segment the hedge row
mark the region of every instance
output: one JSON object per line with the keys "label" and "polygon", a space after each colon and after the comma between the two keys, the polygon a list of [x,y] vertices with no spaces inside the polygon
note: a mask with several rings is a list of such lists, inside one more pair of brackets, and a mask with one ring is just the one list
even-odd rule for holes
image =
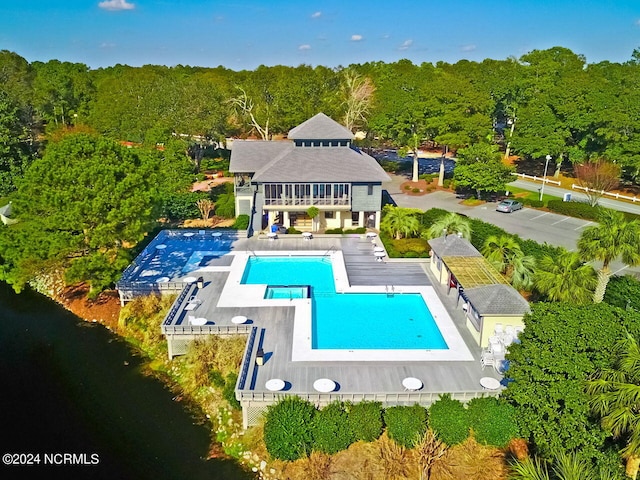
{"label": "hedge row", "polygon": [[384,427],[392,440],[408,449],[414,447],[429,426],[444,443],[451,445],[463,442],[473,430],[477,442],[502,447],[518,435],[513,407],[494,397],[484,397],[471,400],[466,406],[448,395],[444,395],[427,409],[419,405],[389,407],[383,410],[379,402],[344,403],[335,402],[318,411],[309,401],[294,396],[288,397],[276,404],[268,407],[264,429],[264,438],[267,450],[274,459],[293,460],[308,456],[312,450],[332,454],[347,448],[356,441],[374,441],[381,435]]}

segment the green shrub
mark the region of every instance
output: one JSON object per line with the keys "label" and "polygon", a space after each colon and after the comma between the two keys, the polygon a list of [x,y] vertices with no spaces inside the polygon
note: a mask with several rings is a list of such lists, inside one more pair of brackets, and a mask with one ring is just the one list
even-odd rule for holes
{"label": "green shrub", "polygon": [[325,230],[325,233],[328,234],[342,234],[343,232],[342,228],[332,228],[334,229],[329,229]]}
{"label": "green shrub", "polygon": [[471,243],[477,250],[481,250],[488,237],[494,235],[498,237],[505,235],[518,237],[505,231],[504,229],[477,219],[470,219],[472,236],[471,237]]}
{"label": "green shrub", "polygon": [[298,397],[287,397],[274,405],[269,406],[265,415],[264,440],[267,450],[273,458],[285,460],[294,460],[308,456],[311,450],[313,441],[312,428],[316,409],[311,403]]}
{"label": "green shrub", "polygon": [[179,221],[202,217],[197,206],[197,201],[204,198],[208,198],[208,194],[204,192],[187,192],[185,193],[176,193],[168,196],[163,199],[162,208],[162,216],[173,221]]}
{"label": "green shrub", "polygon": [[568,216],[596,221],[602,207],[597,206],[593,207],[587,203],[577,202],[565,202],[561,200],[549,200],[547,206],[551,211]]}
{"label": "green shrub", "polygon": [[397,240],[391,240],[391,243],[393,243],[395,251],[397,251],[400,256],[406,256],[405,254],[409,252],[414,252],[419,254],[426,251],[427,253],[430,249],[427,240],[420,238],[404,238]]}
{"label": "green shrub", "polygon": [[245,230],[248,228],[250,219],[249,215],[245,214],[240,214],[236,219],[232,227],[238,230]]}
{"label": "green shrub", "polygon": [[287,230],[287,233],[290,234],[300,234],[303,232],[297,229],[293,227],[289,227]]}
{"label": "green shrub", "polygon": [[344,234],[362,234],[366,232],[366,227],[357,227],[359,228],[352,229],[348,229],[343,231]]}
{"label": "green shrub", "polygon": [[640,312],[640,281],[631,275],[615,276],[611,278],[607,285],[605,294],[604,301],[610,305],[625,309],[629,308]]}
{"label": "green shrub", "polygon": [[428,183],[432,182],[434,178],[438,177],[438,174],[420,174],[418,178],[422,180],[426,180],[427,184]]}
{"label": "green shrub", "polygon": [[403,188],[406,190],[410,190],[411,188],[411,186],[409,185],[407,185]]}
{"label": "green shrub", "polygon": [[504,401],[494,397],[473,398],[467,405],[467,411],[469,416],[471,427],[475,435],[475,439],[480,443],[494,446],[502,448],[506,446],[511,439],[518,437],[518,430],[516,420],[516,411],[514,407]]}
{"label": "green shrub", "polygon": [[225,380],[225,384],[223,388],[222,395],[224,399],[228,402],[231,407],[239,411],[242,409],[240,402],[236,399],[235,394],[235,387],[237,382],[238,376],[236,372],[231,372],[226,376]]}
{"label": "green shrub", "polygon": [[235,197],[233,193],[224,193],[219,195],[216,201],[215,206],[215,214],[222,217],[227,218],[233,218],[235,215]]}
{"label": "green shrub", "polygon": [[382,407],[380,402],[374,402],[364,401],[359,403],[347,405],[348,417],[351,430],[353,432],[355,441],[365,441],[370,442],[375,440],[381,436],[383,428],[382,415]]}
{"label": "green shrub", "polygon": [[413,251],[408,251],[404,253],[403,258],[419,258],[420,256],[421,255],[417,252]]}
{"label": "green shrub", "polygon": [[526,197],[524,198],[520,198],[517,200],[524,204],[522,205],[529,206],[535,208],[540,208],[544,206],[544,202],[540,200]]}
{"label": "green shrub", "polygon": [[217,388],[220,389],[224,388],[226,382],[222,374],[219,370],[215,369],[212,369],[209,373],[209,378],[210,382]]}
{"label": "green shrub", "polygon": [[420,189],[418,188],[414,188],[410,191],[412,191],[412,193],[420,193]]}
{"label": "green shrub", "polygon": [[429,407],[429,425],[436,433],[439,439],[448,445],[452,446],[461,443],[469,437],[469,417],[464,405],[460,401],[452,399],[450,394],[443,395]]}
{"label": "green shrub", "polygon": [[384,413],[384,420],[389,437],[398,444],[407,448],[413,448],[418,438],[422,436],[426,430],[427,426],[427,410],[418,404],[411,406],[396,406],[387,408]]}
{"label": "green shrub", "polygon": [[323,452],[329,454],[334,454],[349,447],[354,440],[354,436],[344,406],[341,402],[335,402],[328,405],[316,413],[313,422],[313,450]]}
{"label": "green shrub", "polygon": [[452,181],[452,179],[446,179],[444,180],[443,181],[443,188],[448,189],[450,188]]}

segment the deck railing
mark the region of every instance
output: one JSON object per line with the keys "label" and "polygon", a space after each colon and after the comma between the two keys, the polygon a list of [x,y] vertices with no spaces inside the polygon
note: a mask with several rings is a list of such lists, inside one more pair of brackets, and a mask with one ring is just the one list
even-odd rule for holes
{"label": "deck railing", "polygon": [[258,328],[256,327],[251,327],[251,331],[248,338],[243,358],[244,359],[241,368],[236,387],[236,390],[240,390],[244,389],[252,361],[253,361],[252,354],[257,334]]}

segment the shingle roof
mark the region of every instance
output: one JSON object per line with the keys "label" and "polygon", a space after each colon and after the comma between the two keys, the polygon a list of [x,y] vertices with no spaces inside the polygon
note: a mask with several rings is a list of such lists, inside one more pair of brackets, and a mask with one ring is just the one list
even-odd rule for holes
{"label": "shingle roof", "polygon": [[295,147],[277,157],[255,173],[253,180],[260,182],[321,182],[325,181],[338,182],[383,182],[390,181],[389,177],[376,160],[364,153],[348,147]]}
{"label": "shingle roof", "polygon": [[482,316],[491,315],[523,315],[530,311],[529,303],[514,289],[508,285],[496,284],[494,285],[486,285],[467,289],[465,288],[464,293],[478,313]]}
{"label": "shingle roof", "polygon": [[298,139],[312,140],[316,139],[321,140],[341,140],[354,138],[352,132],[323,113],[318,114],[295,127],[289,131],[288,138],[293,140]]}
{"label": "shingle roof", "polygon": [[244,173],[245,172],[256,172],[275,159],[279,158],[294,148],[294,143],[287,141],[264,141],[234,140],[231,150],[230,166],[229,169],[232,172]]}
{"label": "shingle roof", "polygon": [[448,235],[445,237],[439,237],[428,240],[429,245],[435,254],[441,258],[447,256],[478,257],[482,256],[472,244],[467,240],[456,235]]}

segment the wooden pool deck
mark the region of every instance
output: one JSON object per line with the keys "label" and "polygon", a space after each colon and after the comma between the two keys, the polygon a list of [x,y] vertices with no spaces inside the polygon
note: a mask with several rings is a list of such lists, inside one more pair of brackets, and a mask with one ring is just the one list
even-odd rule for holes
{"label": "wooden pool deck", "polygon": [[[327,252],[333,249],[342,251],[350,285],[405,285],[432,285],[473,356],[473,361],[404,361],[292,362],[294,307],[218,307],[217,304],[229,272],[220,271],[204,273],[205,286],[199,293],[195,284],[185,290],[175,308],[174,316],[166,320],[163,330],[169,341],[182,339],[187,343],[174,345],[176,355],[194,336],[213,333],[250,335],[251,340],[235,394],[243,406],[245,426],[255,424],[266,407],[284,395],[298,395],[320,405],[339,399],[345,401],[376,400],[388,404],[429,404],[444,392],[464,401],[478,396],[495,395],[499,392],[483,390],[479,382],[481,377],[502,378],[492,368],[481,368],[480,357],[481,351],[465,325],[465,316],[461,305],[457,305],[454,293],[448,296],[446,289],[432,278],[428,266],[429,259],[378,262],[373,255],[373,244],[363,236],[343,237],[315,237],[311,240],[283,235],[275,240],[256,238],[235,240],[231,251],[244,252],[311,250]],[[313,382],[320,378],[328,378],[336,382],[336,389],[328,394],[314,391]],[[417,391],[406,391],[401,382],[407,377],[416,377],[422,381],[424,387]],[[266,389],[265,382],[275,378],[285,380],[284,391],[273,392]],[[207,325],[191,326],[187,320],[189,315],[207,319]],[[193,310],[184,311],[192,294],[196,294],[201,303]],[[247,316],[249,322],[241,325],[233,324],[230,320],[237,315]],[[263,365],[256,365],[256,355],[260,347],[265,353]]]}

